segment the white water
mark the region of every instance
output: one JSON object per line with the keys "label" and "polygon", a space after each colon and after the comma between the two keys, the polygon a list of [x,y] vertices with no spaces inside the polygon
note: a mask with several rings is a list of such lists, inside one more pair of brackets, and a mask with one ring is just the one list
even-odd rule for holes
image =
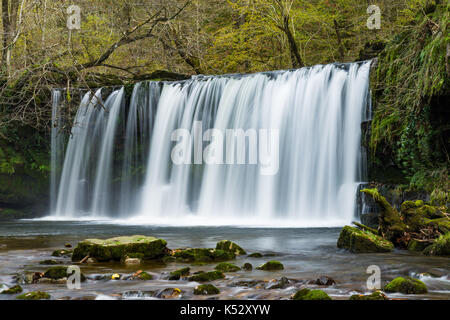
{"label": "white water", "polygon": [[[133,224],[186,225],[214,225],[297,226],[307,227],[338,226],[351,222],[355,215],[357,187],[364,180],[360,125],[368,111],[369,62],[344,65],[328,65],[296,70],[238,76],[196,77],[186,81],[173,83],[144,82],[135,86],[127,107],[123,89],[116,90],[102,103],[100,89],[93,98],[89,93],[85,95],[78,110],[67,147],[60,180],[57,199],[51,219],[99,219]],[[210,128],[221,129],[256,129],[279,130],[279,169],[276,175],[260,175],[260,164],[172,164],[171,153],[175,143],[170,140],[173,130],[184,128],[194,133],[194,121],[202,121],[203,132]],[[189,156],[193,158],[195,143],[189,139]],[[52,148],[52,153],[63,151]]]}

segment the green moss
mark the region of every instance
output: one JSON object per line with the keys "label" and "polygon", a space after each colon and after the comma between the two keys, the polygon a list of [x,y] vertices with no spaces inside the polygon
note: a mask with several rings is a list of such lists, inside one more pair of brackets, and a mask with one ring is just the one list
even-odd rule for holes
{"label": "green moss", "polygon": [[23,290],[21,286],[19,285],[15,285],[17,286],[14,286],[8,289],[4,290],[0,292],[2,294],[17,294],[22,292]]}
{"label": "green moss", "polygon": [[397,277],[386,285],[384,288],[384,292],[397,292],[405,294],[419,294],[428,293],[427,288],[425,284],[420,280],[409,277]]}
{"label": "green moss", "polygon": [[353,253],[388,252],[392,251],[394,249],[394,245],[389,241],[379,236],[364,230],[362,230],[349,226],[345,226],[342,230],[338,239],[337,247],[340,248],[346,249]]}
{"label": "green moss", "polygon": [[173,256],[178,260],[185,262],[217,262],[230,260],[235,259],[235,255],[233,252],[225,251],[219,249],[199,248],[190,248],[186,249],[178,249],[174,251]]}
{"label": "green moss", "polygon": [[245,255],[246,253],[246,251],[240,247],[240,246],[233,242],[228,240],[221,240],[223,241],[219,241],[216,246],[216,249],[234,253],[236,255]]}
{"label": "green moss", "polygon": [[249,254],[248,257],[255,258],[261,258],[264,256],[260,253],[251,253],[253,254]]}
{"label": "green moss", "polygon": [[203,284],[196,287],[195,286],[193,293],[196,295],[210,295],[219,294],[220,292],[220,290],[213,285],[211,284]]}
{"label": "green moss", "polygon": [[221,279],[225,278],[225,276],[222,272],[218,271],[213,271],[209,272],[202,272],[189,277],[189,281],[204,282],[212,281],[214,280]]}
{"label": "green moss", "polygon": [[284,268],[284,267],[282,263],[278,261],[272,260],[273,261],[269,261],[258,267],[256,268],[259,270],[273,271],[276,270],[283,270]]}
{"label": "green moss", "polygon": [[136,278],[140,280],[148,281],[153,279],[153,276],[144,271],[140,273],[139,273]]}
{"label": "green moss", "polygon": [[450,232],[449,232],[444,235],[442,235],[431,245],[427,247],[423,252],[427,255],[446,256],[450,256]]}
{"label": "green moss", "polygon": [[371,294],[367,295],[352,295],[350,298],[350,300],[390,300],[380,291],[376,291]]}
{"label": "green moss", "polygon": [[169,280],[178,280],[182,277],[187,276],[190,274],[190,269],[189,267],[185,267],[174,271],[169,273]]}
{"label": "green moss", "polygon": [[[67,268],[69,267],[65,266],[53,266],[55,267],[50,267],[50,268],[46,270],[43,276],[44,278],[48,278],[56,280],[68,277]],[[81,281],[85,281],[86,279],[84,275],[84,274],[81,273]]]}
{"label": "green moss", "polygon": [[428,220],[426,225],[428,226],[432,226],[436,229],[443,234],[450,232],[450,219],[446,217],[444,218],[429,220]]}
{"label": "green moss", "polygon": [[17,296],[17,299],[26,300],[39,300],[50,299],[50,295],[48,293],[39,291],[35,291],[37,292],[31,292],[25,293],[21,295]]}
{"label": "green moss", "polygon": [[39,264],[44,265],[54,265],[61,264],[61,262],[56,260],[50,259],[48,260],[44,260],[39,262]]}
{"label": "green moss", "polygon": [[167,249],[166,246],[167,242],[164,240],[146,236],[134,235],[136,236],[120,237],[102,240],[100,239],[89,239],[79,242],[73,253],[72,261],[79,261],[88,255],[100,262],[109,261],[122,261],[127,256],[132,255],[141,257],[144,259],[153,259],[161,257],[165,254]]}
{"label": "green moss", "polygon": [[409,241],[407,249],[410,251],[422,251],[430,244],[427,242],[421,242],[417,240],[413,239]]}
{"label": "green moss", "polygon": [[322,290],[313,290],[306,288],[305,288],[298,291],[293,295],[292,299],[295,300],[332,300],[327,293]]}
{"label": "green moss", "polygon": [[224,262],[219,264],[215,267],[215,271],[216,270],[224,272],[236,272],[240,270],[241,270],[241,268],[233,264]]}

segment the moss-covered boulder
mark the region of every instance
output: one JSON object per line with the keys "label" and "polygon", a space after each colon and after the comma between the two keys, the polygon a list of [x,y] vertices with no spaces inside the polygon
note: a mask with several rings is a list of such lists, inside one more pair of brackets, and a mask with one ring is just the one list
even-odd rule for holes
{"label": "moss-covered boulder", "polygon": [[342,230],[338,239],[337,244],[338,248],[346,249],[354,253],[366,253],[389,252],[394,249],[394,245],[389,241],[380,236],[374,234],[370,232],[349,226],[345,226]]}
{"label": "moss-covered boulder", "polygon": [[406,224],[402,221],[401,216],[397,210],[391,206],[387,200],[380,194],[376,188],[374,189],[364,189],[360,191],[372,197],[377,204],[380,209],[379,218],[379,229],[382,236],[386,239],[395,243],[402,238],[404,234],[407,230]]}
{"label": "moss-covered boulder", "polygon": [[236,255],[245,255],[246,253],[246,251],[240,247],[240,246],[233,242],[228,240],[221,240],[223,241],[219,241],[216,245],[216,249],[234,253]]}
{"label": "moss-covered boulder", "polygon": [[34,291],[36,292],[31,292],[25,293],[16,297],[17,299],[26,300],[43,300],[50,299],[50,295],[48,293],[39,291]]}
{"label": "moss-covered boulder", "polygon": [[409,277],[397,277],[386,285],[384,289],[385,292],[397,292],[405,294],[423,294],[428,292],[425,284],[420,280]]}
{"label": "moss-covered boulder", "polygon": [[225,275],[220,271],[213,271],[209,272],[201,272],[190,277],[189,276],[189,281],[204,282],[212,281],[225,278]]}
{"label": "moss-covered boulder", "polygon": [[189,267],[185,267],[174,271],[169,273],[169,280],[178,280],[182,277],[188,276],[190,273],[190,269]]}
{"label": "moss-covered boulder", "polygon": [[248,257],[253,258],[261,258],[264,256],[260,253],[252,253],[248,255]]}
{"label": "moss-covered boulder", "polygon": [[441,235],[438,239],[437,238],[433,244],[425,248],[423,252],[427,255],[444,256],[450,256],[450,232],[449,232],[444,235]]}
{"label": "moss-covered boulder", "polygon": [[172,256],[177,260],[184,262],[220,262],[235,259],[235,253],[229,251],[225,251],[220,249],[202,248],[188,248],[186,249],[177,249],[173,251]]}
{"label": "moss-covered boulder", "polygon": [[203,284],[194,288],[194,289],[193,293],[196,295],[210,295],[219,294],[220,292],[220,290],[218,288],[211,284]]}
{"label": "moss-covered boulder", "polygon": [[153,276],[150,274],[144,271],[140,271],[142,272],[137,272],[137,273],[133,275],[133,279],[141,280],[146,281],[153,280]]}
{"label": "moss-covered boulder", "polygon": [[242,267],[243,270],[247,271],[251,271],[253,268],[252,264],[248,263],[244,263],[244,265]]}
{"label": "moss-covered boulder", "polygon": [[352,295],[350,298],[350,300],[389,300],[385,294],[384,294],[380,291],[376,291],[371,294],[367,295]]}
{"label": "moss-covered boulder", "polygon": [[16,285],[8,289],[1,291],[0,294],[18,294],[22,292],[23,290],[21,286],[20,285]]}
{"label": "moss-covered boulder", "polygon": [[142,257],[142,259],[153,259],[162,257],[168,250],[166,247],[167,243],[165,240],[147,236],[136,235],[130,236],[118,237],[104,240],[100,239],[87,239],[79,243],[75,249],[72,256],[72,261],[79,261],[88,256],[100,262],[109,261],[122,261],[127,257]]}
{"label": "moss-covered boulder", "polygon": [[240,270],[241,270],[241,268],[233,264],[224,262],[219,264],[215,267],[215,271],[216,270],[223,272],[236,272]]}
{"label": "moss-covered boulder", "polygon": [[[51,267],[44,272],[43,277],[43,278],[47,278],[55,280],[66,278],[68,275],[67,271],[68,267],[66,266],[53,266],[55,267]],[[81,273],[80,277],[81,281],[85,281],[86,277]]]}
{"label": "moss-covered boulder", "polygon": [[272,260],[273,261],[269,261],[258,267],[256,268],[259,270],[271,271],[282,270],[284,269],[284,267],[282,263],[278,261]]}
{"label": "moss-covered boulder", "polygon": [[327,293],[322,290],[313,290],[306,288],[305,288],[296,292],[292,297],[293,300],[332,300]]}

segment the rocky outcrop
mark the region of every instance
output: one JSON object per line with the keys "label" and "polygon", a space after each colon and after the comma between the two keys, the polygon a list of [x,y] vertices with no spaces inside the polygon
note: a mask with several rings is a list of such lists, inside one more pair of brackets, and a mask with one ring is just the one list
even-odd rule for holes
{"label": "rocky outcrop", "polygon": [[118,237],[104,240],[100,239],[89,239],[79,242],[72,255],[72,261],[79,261],[88,256],[100,262],[109,261],[122,261],[127,258],[133,258],[137,257],[145,260],[158,258],[164,256],[168,250],[166,247],[167,242],[165,240],[147,236],[135,235],[133,236]]}

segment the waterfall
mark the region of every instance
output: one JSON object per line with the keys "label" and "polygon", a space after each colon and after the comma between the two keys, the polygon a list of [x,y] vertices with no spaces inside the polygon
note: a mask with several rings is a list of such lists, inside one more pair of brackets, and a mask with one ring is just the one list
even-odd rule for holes
{"label": "waterfall", "polygon": [[[364,154],[361,144],[361,123],[369,117],[369,76],[370,62],[322,65],[294,70],[259,73],[246,75],[195,76],[188,80],[175,82],[143,82],[136,84],[129,94],[124,88],[115,89],[103,102],[104,89],[85,94],[79,106],[67,144],[60,176],[54,177],[57,196],[52,214],[54,219],[96,219],[136,223],[186,225],[336,226],[348,223],[355,217],[358,185],[365,180]],[[56,143],[52,132],[52,154],[65,147]],[[54,101],[55,116],[59,104]]]}

